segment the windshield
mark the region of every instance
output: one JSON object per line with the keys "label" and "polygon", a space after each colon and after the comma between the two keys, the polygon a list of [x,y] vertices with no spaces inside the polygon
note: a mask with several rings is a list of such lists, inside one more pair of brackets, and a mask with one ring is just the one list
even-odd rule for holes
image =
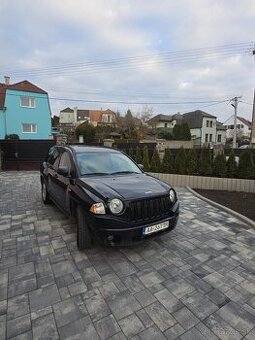
{"label": "windshield", "polygon": [[134,163],[126,156],[124,154],[115,152],[108,152],[106,149],[106,152],[98,152],[78,153],[76,154],[77,162],[81,175],[102,175],[119,174],[138,173],[142,173],[139,167]]}

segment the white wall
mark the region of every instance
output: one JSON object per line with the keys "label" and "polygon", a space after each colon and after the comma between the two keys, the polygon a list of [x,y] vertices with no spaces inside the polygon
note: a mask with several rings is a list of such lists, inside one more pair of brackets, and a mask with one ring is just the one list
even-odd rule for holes
{"label": "white wall", "polygon": [[59,122],[62,123],[74,123],[74,113],[72,112],[64,112],[60,113],[60,118]]}
{"label": "white wall", "polygon": [[[158,122],[155,124],[156,128],[169,128],[173,128],[175,126],[176,122],[176,120],[174,120],[170,122]],[[165,127],[165,124],[167,124],[167,126]]]}
{"label": "white wall", "polygon": [[208,177],[200,176],[193,176],[172,174],[154,173],[149,174],[173,186],[182,187],[188,186],[195,189],[223,190],[229,191],[242,192],[248,192],[255,193],[255,180],[240,179],[224,178]]}
{"label": "white wall", "polygon": [[[238,125],[242,125],[239,127],[237,126],[237,137],[239,134],[241,138],[241,136],[250,137],[251,130],[249,130],[249,127],[242,122],[242,121],[237,118],[236,123]],[[233,115],[227,119],[223,124],[225,126],[235,125],[234,124],[234,115]],[[226,134],[227,138],[229,138],[233,137],[234,131],[234,129],[228,128]],[[241,127],[242,126],[244,127]]]}

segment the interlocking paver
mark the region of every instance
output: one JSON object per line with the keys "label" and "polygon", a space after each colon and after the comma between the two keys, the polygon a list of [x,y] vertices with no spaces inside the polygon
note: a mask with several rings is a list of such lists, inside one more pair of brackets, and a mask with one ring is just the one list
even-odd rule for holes
{"label": "interlocking paver", "polygon": [[42,340],[47,339],[59,339],[59,337],[53,314],[48,314],[48,315],[38,318],[34,321],[32,322],[33,336],[34,339]]}
{"label": "interlocking paver", "polygon": [[112,314],[110,315],[105,317],[99,320],[95,323],[95,327],[100,337],[100,339],[104,340],[117,333],[121,330],[113,315]]}
{"label": "interlocking paver", "polygon": [[134,314],[131,315],[123,319],[119,320],[119,324],[123,331],[123,332],[128,338],[134,336],[139,333],[145,329],[142,323],[138,317]]}
{"label": "interlocking paver", "polygon": [[130,248],[95,247],[89,250],[81,251],[77,249],[75,220],[66,218],[54,205],[45,206],[41,203],[39,172],[20,172],[10,173],[0,172],[0,340],[10,337],[21,340],[32,339],[89,339],[134,340],[189,339],[254,339],[255,325],[255,280],[253,275],[255,268],[255,254],[254,250],[255,230],[227,214],[200,200],[184,189],[178,189],[181,205],[180,219],[177,228],[172,232]]}
{"label": "interlocking paver", "polygon": [[7,321],[7,338],[11,338],[23,333],[26,332],[31,329],[31,321],[30,316],[31,315],[27,314],[14,319],[10,320]]}

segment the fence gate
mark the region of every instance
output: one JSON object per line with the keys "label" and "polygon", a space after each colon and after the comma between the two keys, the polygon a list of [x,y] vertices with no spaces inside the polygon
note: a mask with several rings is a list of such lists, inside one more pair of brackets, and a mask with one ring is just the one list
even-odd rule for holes
{"label": "fence gate", "polygon": [[2,164],[2,170],[39,170],[39,166],[45,159],[48,151],[51,146],[55,144],[55,140],[4,140],[0,142],[0,149]]}

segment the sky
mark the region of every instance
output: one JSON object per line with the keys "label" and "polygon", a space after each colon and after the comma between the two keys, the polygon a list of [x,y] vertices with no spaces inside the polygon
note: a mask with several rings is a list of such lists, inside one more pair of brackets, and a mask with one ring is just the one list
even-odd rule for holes
{"label": "sky", "polygon": [[252,55],[255,37],[255,0],[195,0],[191,1],[153,0],[43,0],[0,0],[0,82],[4,81],[4,75],[10,76],[11,83],[27,80],[46,90],[49,94],[52,114],[58,115],[61,110],[67,107],[77,107],[81,109],[111,109],[124,115],[128,108],[135,115],[139,115],[145,108],[145,104],[153,111],[153,115],[183,113],[199,109],[216,116],[223,123],[234,111],[230,99],[236,96],[241,96],[237,114],[251,120],[253,96],[255,85],[255,61]]}

